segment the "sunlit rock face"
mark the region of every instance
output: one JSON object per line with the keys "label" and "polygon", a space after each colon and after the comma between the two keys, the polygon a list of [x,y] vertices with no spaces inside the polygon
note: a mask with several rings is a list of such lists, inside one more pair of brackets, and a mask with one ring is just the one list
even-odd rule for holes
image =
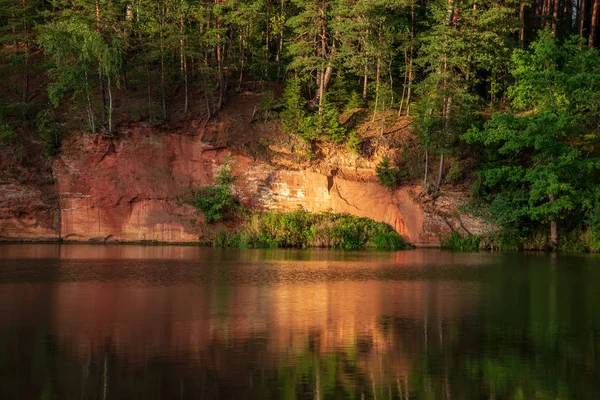
{"label": "sunlit rock face", "polygon": [[55,197],[41,196],[39,189],[12,185],[0,186],[0,240],[49,240],[108,242],[154,242],[187,243],[196,242],[216,228],[206,226],[201,214],[183,200],[190,188],[210,183],[228,155],[232,153],[237,179],[236,190],[243,204],[264,209],[293,210],[301,207],[309,211],[328,211],[352,214],[388,223],[407,240],[418,245],[436,245],[440,234],[447,233],[452,229],[477,233],[484,229],[474,219],[457,217],[455,204],[460,196],[450,194],[437,200],[446,208],[425,208],[413,199],[419,188],[407,186],[391,192],[377,182],[375,178],[341,171],[317,172],[307,169],[289,169],[259,161],[239,152],[232,152],[226,147],[216,147],[202,140],[204,132],[202,126],[191,124],[179,130],[163,132],[148,126],[133,125],[120,127],[115,137],[110,139],[85,135],[71,137],[63,145],[60,157],[53,163]]}

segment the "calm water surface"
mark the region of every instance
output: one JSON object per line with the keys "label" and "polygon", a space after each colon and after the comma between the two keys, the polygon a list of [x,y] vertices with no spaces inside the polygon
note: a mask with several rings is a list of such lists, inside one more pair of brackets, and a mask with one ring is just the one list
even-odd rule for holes
{"label": "calm water surface", "polygon": [[592,256],[557,256],[542,254],[462,254],[420,250],[391,253],[349,253],[326,251],[217,250],[191,247],[94,246],[79,245],[0,245],[0,399],[267,399],[271,398],[444,399],[600,399],[600,258]]}

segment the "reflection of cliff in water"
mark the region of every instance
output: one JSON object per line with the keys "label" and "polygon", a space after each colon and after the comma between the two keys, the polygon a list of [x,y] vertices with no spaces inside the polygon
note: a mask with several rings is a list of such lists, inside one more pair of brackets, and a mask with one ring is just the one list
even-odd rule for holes
{"label": "reflection of cliff in water", "polygon": [[[48,264],[54,278],[61,283],[3,284],[0,301],[11,301],[20,307],[0,307],[0,319],[18,327],[19,331],[5,330],[2,336],[9,357],[18,358],[21,351],[34,352],[32,361],[37,367],[18,372],[25,375],[40,373],[27,379],[48,386],[55,393],[66,391],[103,394],[105,382],[108,392],[128,393],[133,397],[162,393],[161,397],[182,393],[195,398],[200,392],[211,398],[245,393],[245,397],[283,396],[284,392],[306,395],[334,393],[341,388],[352,397],[379,391],[405,392],[411,371],[427,347],[444,339],[450,328],[448,322],[470,317],[474,307],[469,300],[481,296],[479,283],[467,281],[457,283],[421,280],[412,275],[406,280],[385,280],[386,266],[391,257],[385,254],[380,262],[364,263],[358,255],[346,254],[347,260],[331,261],[330,255],[324,253],[306,266],[294,257],[290,260],[265,257],[261,271],[249,265],[198,272],[192,265],[158,259],[169,271],[166,285],[160,285],[162,269],[122,262],[116,267],[87,260],[85,273],[77,256],[57,265]],[[24,393],[35,393],[35,386],[19,388]],[[39,324],[43,318],[44,331],[28,329]],[[257,284],[265,272],[271,275],[263,284]],[[425,260],[411,259],[413,269]],[[88,280],[75,281],[82,273]],[[241,263],[253,262],[252,256]]]}
{"label": "reflection of cliff in water", "polygon": [[162,248],[65,246],[43,249],[24,259],[14,259],[10,250],[0,253],[0,398],[309,398],[486,398],[506,399],[521,398],[599,398],[600,364],[600,272],[595,258],[513,254],[457,254],[423,251],[392,253],[357,253],[273,251],[218,251],[196,248]]}

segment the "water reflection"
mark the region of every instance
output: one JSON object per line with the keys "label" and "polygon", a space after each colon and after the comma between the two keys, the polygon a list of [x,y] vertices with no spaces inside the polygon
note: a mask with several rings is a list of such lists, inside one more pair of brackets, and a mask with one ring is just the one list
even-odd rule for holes
{"label": "water reflection", "polygon": [[455,254],[424,250],[394,253],[359,253],[276,251],[220,251],[187,247],[91,246],[0,246],[0,398],[169,398],[529,398],[598,398],[600,305],[595,288],[600,281],[600,266],[596,258],[513,254]]}

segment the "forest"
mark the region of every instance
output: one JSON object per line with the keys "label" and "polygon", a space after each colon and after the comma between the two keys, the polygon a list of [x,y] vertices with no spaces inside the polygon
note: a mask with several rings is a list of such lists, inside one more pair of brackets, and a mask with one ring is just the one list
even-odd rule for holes
{"label": "forest", "polygon": [[282,89],[262,103],[263,114],[280,119],[284,132],[309,143],[328,143],[360,153],[363,139],[339,117],[346,109],[361,110],[362,119],[378,122],[383,136],[387,125],[401,118],[408,122],[416,141],[420,175],[406,175],[400,147],[396,157],[382,159],[376,172],[382,183],[392,189],[403,182],[419,182],[434,199],[448,182],[463,184],[470,195],[469,211],[486,219],[499,228],[485,243],[494,248],[526,248],[600,251],[600,105],[599,0],[65,0],[0,0],[0,155],[3,167],[28,161],[27,142],[41,143],[48,159],[60,153],[61,140],[70,134],[114,136],[117,124],[129,119],[159,125],[188,116],[209,121],[245,86],[258,82]]}

